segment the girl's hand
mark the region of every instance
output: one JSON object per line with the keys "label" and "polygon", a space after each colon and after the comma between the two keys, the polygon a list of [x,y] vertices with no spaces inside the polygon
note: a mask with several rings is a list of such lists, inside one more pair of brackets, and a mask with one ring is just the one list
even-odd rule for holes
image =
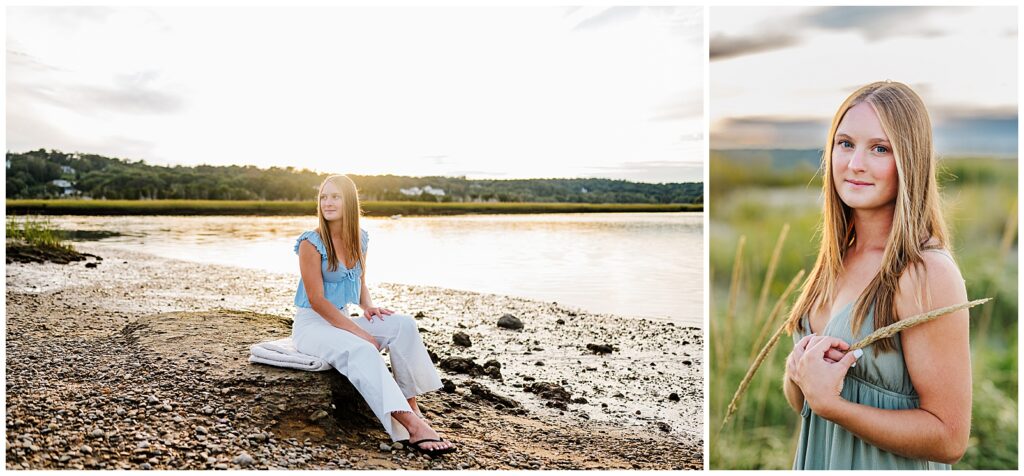
{"label": "girl's hand", "polygon": [[860,350],[847,353],[834,363],[828,354],[847,351],[851,345],[840,339],[826,336],[810,336],[804,344],[803,352],[796,358],[790,378],[800,387],[809,406],[820,416],[825,417],[830,406],[841,399],[840,394],[843,387],[843,381],[848,371],[862,354]]}
{"label": "girl's hand", "polygon": [[[786,375],[793,381],[793,377],[796,373],[796,364],[806,351],[808,344],[812,338],[819,337],[812,333],[802,338],[794,347],[786,361]],[[840,361],[846,353],[835,348],[829,348],[824,355],[825,362],[834,363]]]}
{"label": "girl's hand", "polygon": [[797,370],[797,363],[806,351],[806,346],[811,339],[817,335],[814,334],[809,334],[798,341],[787,358],[786,363],[786,374],[787,378],[796,383],[795,377]]}
{"label": "girl's hand", "polygon": [[393,314],[393,311],[388,309],[374,306],[362,307],[364,312],[364,316],[367,320],[372,322],[373,316],[376,316],[383,321],[384,317]]}

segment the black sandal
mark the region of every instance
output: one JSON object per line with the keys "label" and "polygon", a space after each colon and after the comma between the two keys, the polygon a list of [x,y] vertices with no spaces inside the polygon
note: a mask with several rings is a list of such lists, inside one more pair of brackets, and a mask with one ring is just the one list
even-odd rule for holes
{"label": "black sandal", "polygon": [[431,450],[419,446],[420,444],[430,442],[447,442],[444,438],[436,439],[428,439],[417,440],[416,442],[411,442],[407,440],[403,443],[415,451],[434,457],[450,453],[457,451],[457,448],[453,446],[441,449]]}

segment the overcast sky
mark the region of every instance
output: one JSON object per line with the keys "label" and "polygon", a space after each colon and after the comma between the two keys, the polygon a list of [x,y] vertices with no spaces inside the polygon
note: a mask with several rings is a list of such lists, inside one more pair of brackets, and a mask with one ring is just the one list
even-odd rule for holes
{"label": "overcast sky", "polygon": [[951,155],[973,153],[1017,156],[1017,10],[1011,7],[715,7],[710,9],[710,124],[712,148],[822,148],[832,116],[844,99],[861,85],[888,79],[907,83],[922,96],[932,116],[938,152]]}
{"label": "overcast sky", "polygon": [[661,182],[700,180],[702,175],[704,50],[702,8],[286,8],[282,7],[139,8],[32,7],[7,9],[7,151],[20,152],[41,148],[94,153],[161,164],[220,164],[289,165],[342,173],[417,175],[464,175],[475,178],[602,177]]}

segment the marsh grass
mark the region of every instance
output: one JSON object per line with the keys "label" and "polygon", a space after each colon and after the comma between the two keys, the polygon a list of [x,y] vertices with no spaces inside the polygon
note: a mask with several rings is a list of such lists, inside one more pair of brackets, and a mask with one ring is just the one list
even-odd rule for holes
{"label": "marsh grass", "polygon": [[[96,215],[315,215],[316,203],[312,201],[236,201],[214,200],[17,200],[8,199],[6,203],[7,214]],[[506,214],[559,213],[671,212],[702,211],[702,204],[599,204],[575,203],[469,203],[399,201],[366,201],[361,204],[366,216],[418,215]]]}
{"label": "marsh grass", "polygon": [[[813,265],[819,239],[820,185],[805,174],[775,181],[796,186],[777,187],[757,184],[755,176],[743,175],[743,184],[731,184],[728,174],[740,171],[742,167],[719,168],[713,155],[709,195],[716,200],[710,212],[710,322],[712,358],[709,368],[710,469],[791,469],[800,418],[787,404],[781,388],[785,359],[792,345],[780,342],[748,383],[748,391],[724,429],[719,424],[726,414],[730,400],[768,334],[780,325],[763,316],[772,301],[778,303],[792,277]],[[1017,329],[1018,303],[1016,212],[1017,168],[1016,160],[963,160],[943,161],[954,172],[943,176],[944,211],[953,236],[953,252],[967,285],[969,296],[995,297],[993,301],[970,310],[973,393],[971,436],[966,454],[954,469],[1017,469],[1018,394]],[[788,310],[796,294],[791,292],[782,310]],[[737,264],[737,247],[742,236],[743,251]],[[727,340],[732,351],[725,353],[721,340]],[[784,223],[791,225],[782,241]],[[726,331],[727,315],[733,324]]]}
{"label": "marsh grass", "polygon": [[73,247],[68,242],[64,241],[60,233],[49,220],[40,217],[30,216],[18,217],[8,216],[5,223],[6,239],[9,243],[13,241],[36,248],[44,248],[68,251],[73,251]]}

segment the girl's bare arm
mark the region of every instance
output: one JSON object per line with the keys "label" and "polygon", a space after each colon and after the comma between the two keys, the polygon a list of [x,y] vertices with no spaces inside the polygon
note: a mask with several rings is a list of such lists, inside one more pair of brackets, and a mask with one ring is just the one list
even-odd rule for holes
{"label": "girl's bare arm", "polygon": [[[888,451],[908,457],[952,464],[958,461],[966,450],[970,428],[971,404],[971,371],[969,345],[968,310],[963,310],[904,331],[901,336],[904,357],[911,380],[920,398],[920,408],[908,410],[885,410],[849,402],[838,397],[817,399],[808,398],[808,402],[817,414],[840,425],[867,442]],[[934,309],[967,301],[966,290],[959,271],[951,261],[934,253],[923,253],[927,273],[910,270],[901,277],[899,285],[901,292],[895,297],[898,316],[907,317]]]}
{"label": "girl's bare arm", "polygon": [[307,240],[300,244],[299,251],[300,273],[306,293],[312,309],[316,312],[333,326],[349,332],[368,341],[379,348],[378,344],[372,336],[349,319],[325,297],[323,281],[321,273],[321,256],[315,246]]}

